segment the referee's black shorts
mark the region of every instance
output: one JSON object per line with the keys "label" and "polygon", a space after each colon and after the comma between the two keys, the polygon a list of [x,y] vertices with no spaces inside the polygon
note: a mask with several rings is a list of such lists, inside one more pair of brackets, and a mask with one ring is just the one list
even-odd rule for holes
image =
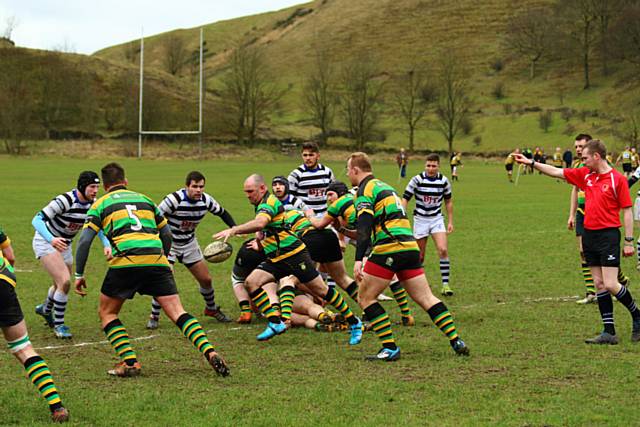
{"label": "referee's black shorts", "polygon": [[143,266],[139,267],[109,268],[102,285],[101,292],[109,297],[121,299],[132,299],[136,293],[156,297],[173,295],[178,293],[173,274],[169,267],[153,266]]}
{"label": "referee's black shorts", "polygon": [[14,286],[5,280],[0,280],[0,327],[9,327],[17,324],[24,319]]}
{"label": "referee's black shorts", "polygon": [[593,230],[585,229],[582,238],[583,251],[587,265],[591,266],[614,267],[619,267],[620,263],[620,243],[621,235],[618,228],[605,228],[607,229]]}
{"label": "referee's black shorts", "polygon": [[326,263],[339,261],[343,259],[342,252],[337,235],[331,229],[324,229],[320,230],[316,229],[311,229],[301,237],[302,242],[303,241],[312,260],[319,263]]}

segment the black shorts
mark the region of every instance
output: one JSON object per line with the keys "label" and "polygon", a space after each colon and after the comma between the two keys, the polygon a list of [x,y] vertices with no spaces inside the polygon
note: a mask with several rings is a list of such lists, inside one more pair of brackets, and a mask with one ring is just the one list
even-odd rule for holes
{"label": "black shorts", "polygon": [[508,171],[512,171],[513,169],[513,164],[505,164],[505,169]]}
{"label": "black shorts", "polygon": [[273,263],[269,258],[260,264],[257,268],[271,274],[278,280],[289,275],[294,275],[302,284],[307,283],[316,278],[319,274],[315,267],[314,263],[306,250],[302,250],[302,251],[289,257]]}
{"label": "black shorts", "polygon": [[629,163],[623,163],[622,165],[624,173],[625,172],[632,172],[632,165]]}
{"label": "black shorts", "polygon": [[303,235],[301,239],[303,241],[312,260],[319,263],[326,263],[339,261],[343,259],[342,252],[337,235],[332,230],[326,229],[318,230],[313,228]]}
{"label": "black shorts", "polygon": [[585,232],[584,225],[584,215],[581,211],[576,211],[575,222],[575,232],[576,236],[583,236]]}
{"label": "black shorts", "polygon": [[21,322],[24,318],[14,286],[4,280],[0,280],[0,327],[8,327],[13,326]]}
{"label": "black shorts", "polygon": [[618,228],[607,228],[599,230],[591,230],[585,229],[582,241],[583,251],[587,265],[592,266],[615,267],[619,267],[620,263],[620,243],[621,235]]}
{"label": "black shorts", "polygon": [[391,254],[373,254],[368,257],[364,267],[364,272],[387,280],[391,280],[395,273],[400,281],[409,279],[424,273],[423,267],[420,261],[420,251],[404,251]]}
{"label": "black shorts", "polygon": [[101,292],[109,297],[121,299],[132,299],[136,292],[140,294],[149,295],[155,297],[173,295],[178,293],[173,274],[169,267],[153,266],[146,266],[142,267],[109,268],[102,285]]}

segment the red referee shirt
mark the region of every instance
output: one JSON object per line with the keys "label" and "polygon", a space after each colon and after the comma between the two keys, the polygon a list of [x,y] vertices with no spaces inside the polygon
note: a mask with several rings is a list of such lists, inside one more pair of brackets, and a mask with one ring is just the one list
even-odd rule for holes
{"label": "red referee shirt", "polygon": [[586,167],[575,169],[563,169],[565,179],[570,183],[585,191],[586,201],[584,227],[590,230],[596,230],[608,228],[617,228],[621,226],[619,213],[621,209],[631,207],[632,203],[626,178],[619,172],[614,169],[604,174],[599,174],[592,172]]}

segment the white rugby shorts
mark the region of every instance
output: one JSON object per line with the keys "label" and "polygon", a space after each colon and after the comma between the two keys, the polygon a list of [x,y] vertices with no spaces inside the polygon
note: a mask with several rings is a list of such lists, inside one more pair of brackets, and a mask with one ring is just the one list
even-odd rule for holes
{"label": "white rugby shorts", "polygon": [[167,258],[170,263],[174,264],[175,262],[179,262],[186,265],[192,265],[204,259],[196,237],[192,241],[184,245],[172,245],[169,255]]}
{"label": "white rugby shorts", "polygon": [[[36,259],[40,259],[42,257],[47,255],[58,251],[48,242],[36,231],[33,238],[32,245],[33,249]],[[66,250],[61,254],[66,265],[73,265],[73,261],[72,248],[70,243]]]}
{"label": "white rugby shorts", "polygon": [[426,217],[414,216],[413,234],[416,239],[424,238],[436,233],[446,233],[446,228],[444,222],[444,217],[441,215],[434,217]]}

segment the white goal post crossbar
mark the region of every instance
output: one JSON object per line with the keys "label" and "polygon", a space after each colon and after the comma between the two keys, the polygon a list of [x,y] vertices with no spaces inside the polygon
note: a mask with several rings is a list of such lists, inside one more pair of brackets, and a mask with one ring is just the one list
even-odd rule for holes
{"label": "white goal post crossbar", "polygon": [[143,135],[199,135],[200,151],[202,150],[203,109],[203,28],[200,28],[199,59],[199,78],[198,101],[198,130],[171,131],[163,130],[143,130],[143,123],[144,67],[144,35],[142,30],[140,42],[140,65],[139,88],[139,111],[138,144],[138,159],[142,158],[142,143]]}

